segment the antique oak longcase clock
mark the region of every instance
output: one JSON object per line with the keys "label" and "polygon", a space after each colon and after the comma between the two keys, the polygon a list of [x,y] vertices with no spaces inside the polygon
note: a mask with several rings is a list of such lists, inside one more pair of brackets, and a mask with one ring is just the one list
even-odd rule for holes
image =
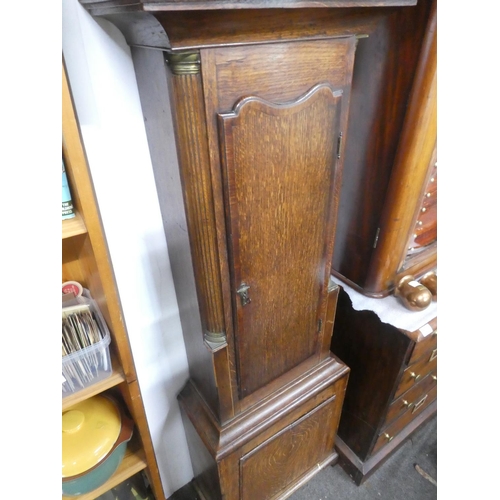
{"label": "antique oak longcase clock", "polygon": [[[323,1],[321,5],[346,8],[266,8],[264,2],[100,1],[80,0],[92,15],[105,17],[120,29],[131,46],[166,233],[190,369],[190,379],[179,395],[198,491],[205,498],[259,500],[285,498],[326,465],[338,459],[334,444],[350,368],[329,352],[339,288],[330,278],[346,139],[353,67],[357,42],[373,28],[379,9],[355,8],[360,2]],[[295,7],[296,2],[278,1],[272,7]],[[174,131],[176,152],[167,146]],[[363,2],[363,6],[383,6],[385,2]],[[393,2],[389,4],[413,5],[415,1]],[[306,0],[302,7],[319,6]]]}
{"label": "antique oak longcase clock", "polygon": [[[329,284],[342,160],[342,134],[346,124],[356,36],[322,40],[305,40],[204,49],[200,55],[200,74],[186,76],[176,67],[180,59],[169,58],[177,124],[190,115],[178,103],[199,82],[205,97],[199,104],[206,117],[197,137],[184,137],[182,127],[177,134],[178,144],[202,144],[206,136],[207,184],[212,186],[211,198],[200,203],[200,174],[183,178],[186,202],[194,209],[213,218],[196,223],[194,228],[214,235],[191,235],[191,246],[200,245],[197,277],[207,272],[209,253],[213,264],[210,279],[199,285],[198,300],[207,315],[204,323],[205,345],[213,360],[216,394],[205,396],[194,375],[179,399],[187,417],[186,424],[201,441],[211,459],[212,477],[200,466],[198,483],[207,497],[242,498],[272,498],[283,494],[336,457],[333,447],[349,368],[331,356],[329,349],[338,289]],[[201,455],[194,439],[193,456]],[[311,61],[321,63],[311,72]]]}

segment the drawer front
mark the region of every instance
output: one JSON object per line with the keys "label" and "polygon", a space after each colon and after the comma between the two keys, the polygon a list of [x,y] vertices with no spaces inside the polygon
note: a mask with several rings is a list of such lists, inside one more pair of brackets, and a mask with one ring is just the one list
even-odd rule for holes
{"label": "drawer front", "polygon": [[409,361],[408,366],[420,360],[420,358],[427,354],[427,352],[431,352],[435,350],[437,356],[437,331],[435,331],[416,344],[415,345]]}
{"label": "drawer front", "polygon": [[265,500],[274,498],[300,478],[303,474],[323,461],[333,452],[336,433],[342,403],[341,398],[333,397],[323,403],[242,457],[240,461],[242,500]]}
{"label": "drawer front", "polygon": [[426,408],[437,398],[437,387],[436,385],[417,400],[414,405],[410,408],[399,418],[387,427],[381,432],[373,449],[372,456],[384,446],[391,442],[394,437],[395,437],[409,424]]}
{"label": "drawer front", "polygon": [[389,424],[397,418],[401,416],[406,410],[411,409],[420,401],[422,397],[430,391],[437,384],[436,375],[432,372],[403,394],[390,405],[387,413],[384,425],[385,426]]}
{"label": "drawer front", "polygon": [[394,396],[394,399],[396,399],[423,379],[427,375],[432,371],[437,376],[437,356],[432,356],[430,353],[429,356],[424,357],[419,361],[407,367],[403,373],[399,384]]}

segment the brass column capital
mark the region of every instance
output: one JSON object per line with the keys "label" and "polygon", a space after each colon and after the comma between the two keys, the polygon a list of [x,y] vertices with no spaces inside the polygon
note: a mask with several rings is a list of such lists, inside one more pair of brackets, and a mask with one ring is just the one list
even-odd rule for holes
{"label": "brass column capital", "polygon": [[201,70],[201,66],[200,55],[198,51],[185,52],[166,52],[166,61],[171,70],[174,75],[184,75],[199,74]]}

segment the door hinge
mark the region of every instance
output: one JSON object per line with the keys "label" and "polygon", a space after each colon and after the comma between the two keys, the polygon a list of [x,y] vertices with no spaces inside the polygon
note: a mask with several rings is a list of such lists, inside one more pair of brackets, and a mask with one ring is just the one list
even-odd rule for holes
{"label": "door hinge", "polygon": [[373,248],[375,248],[377,247],[378,239],[379,239],[380,227],[378,227],[376,233],[373,245]]}
{"label": "door hinge", "polygon": [[318,332],[321,332],[322,326],[322,319],[319,319],[318,322]]}
{"label": "door hinge", "polygon": [[341,157],[341,153],[342,141],[343,135],[341,131],[338,138],[337,147],[337,158],[340,159]]}

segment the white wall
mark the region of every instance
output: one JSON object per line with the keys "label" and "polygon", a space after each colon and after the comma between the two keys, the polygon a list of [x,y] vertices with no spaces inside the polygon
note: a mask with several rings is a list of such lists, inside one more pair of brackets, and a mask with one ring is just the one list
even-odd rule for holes
{"label": "white wall", "polygon": [[130,50],[118,29],[107,21],[93,19],[80,5],[77,0],[63,0],[62,21],[62,46],[87,155],[92,174],[124,313],[141,390],[166,497],[192,479],[192,469],[176,396],[188,377],[188,366],[167,249]]}

